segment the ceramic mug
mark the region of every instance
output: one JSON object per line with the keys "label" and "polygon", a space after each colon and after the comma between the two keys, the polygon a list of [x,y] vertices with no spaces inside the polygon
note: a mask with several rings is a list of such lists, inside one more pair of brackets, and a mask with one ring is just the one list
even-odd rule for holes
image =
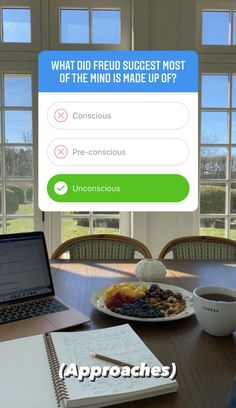
{"label": "ceramic mug", "polygon": [[[236,289],[229,288],[217,286],[202,286],[194,289],[193,294],[193,304],[196,316],[198,321],[204,330],[209,334],[216,336],[226,336],[232,334],[233,331],[236,330]],[[235,301],[231,299],[231,301],[214,300],[210,300],[201,296],[212,294],[208,297],[215,297],[214,294],[216,294],[219,299],[226,299],[228,295],[230,297],[235,298]]]}

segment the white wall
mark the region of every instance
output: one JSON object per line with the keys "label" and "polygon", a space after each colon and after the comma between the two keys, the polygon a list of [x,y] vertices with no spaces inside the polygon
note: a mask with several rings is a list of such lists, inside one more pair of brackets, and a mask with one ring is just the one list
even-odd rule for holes
{"label": "white wall", "polygon": [[[133,0],[133,5],[134,49],[150,49],[155,50],[164,49],[183,49],[190,50],[195,48],[195,4],[196,0]],[[137,212],[133,214],[133,236],[146,244],[154,257],[158,257],[161,248],[170,240],[180,236],[198,234],[197,219],[197,214],[189,213],[160,213],[156,212],[144,213]]]}
{"label": "white wall", "polygon": [[147,245],[152,254],[152,256],[157,258],[159,254],[162,247],[169,241],[179,236],[185,236],[199,233],[194,226],[195,222],[195,216],[191,213],[172,213],[144,212],[143,213],[137,212],[133,212],[133,236]]}

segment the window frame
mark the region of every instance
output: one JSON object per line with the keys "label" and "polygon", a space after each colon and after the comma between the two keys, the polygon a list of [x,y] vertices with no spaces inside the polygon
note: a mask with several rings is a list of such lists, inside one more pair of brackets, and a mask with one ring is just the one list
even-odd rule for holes
{"label": "window frame", "polygon": [[[38,105],[37,98],[37,71],[35,63],[30,61],[8,61],[5,59],[2,61],[0,61],[0,81],[2,82],[4,74],[31,74],[32,82],[32,107],[26,110],[32,110],[32,136],[33,136],[31,145],[32,145],[33,160],[32,173],[32,178],[28,179],[22,179],[12,178],[8,179],[5,177],[1,177],[1,182],[4,186],[7,184],[16,184],[23,182],[28,183],[26,182],[32,183],[34,192],[33,199],[33,214],[28,217],[33,218],[34,222],[34,230],[43,230],[42,216],[42,212],[38,209],[38,184],[37,179],[38,157],[38,137],[37,114]],[[24,218],[23,216],[15,215],[10,216],[6,214],[5,202],[5,187],[3,190],[3,202],[2,204],[3,212],[1,216],[2,219],[15,218]],[[3,134],[4,121],[2,117],[1,126],[1,133]],[[2,166],[4,165],[3,158],[1,158]],[[9,147],[15,144],[9,143]],[[16,146],[21,144],[15,143]],[[5,108],[3,105],[1,110]],[[7,106],[7,110],[11,109]],[[3,145],[1,139],[1,147]]]}
{"label": "window frame", "polygon": [[[41,24],[40,26],[41,18],[41,2],[36,0],[1,0],[0,11],[0,51],[14,51],[18,52],[31,51],[40,51],[42,45],[41,34],[40,36],[41,30]],[[2,39],[2,11],[1,13],[2,8],[11,8],[15,9],[22,8],[29,8],[31,11],[31,42],[27,43],[15,42],[3,42]]]}
{"label": "window frame", "polygon": [[[131,49],[132,42],[131,35],[131,2],[124,0],[96,0],[96,2],[93,0],[50,0],[50,31],[51,29],[50,37],[51,49],[60,50],[109,50],[120,50]],[[115,10],[120,9],[121,15],[121,44],[98,44],[90,43],[86,44],[70,43],[60,43],[60,9],[102,9]],[[122,26],[128,29],[126,30],[122,30]],[[91,32],[91,25],[89,28]]]}
{"label": "window frame", "polygon": [[[196,50],[202,53],[213,54],[221,54],[230,53],[234,54],[236,50],[236,44],[224,45],[206,45],[202,44],[202,12],[207,11],[229,11],[232,13],[234,10],[236,13],[236,3],[234,8],[232,0],[198,0],[196,8]],[[231,42],[233,37],[233,26],[231,20]]]}
{"label": "window frame", "polygon": [[[231,149],[236,147],[236,143],[232,143],[231,133],[231,129],[232,112],[236,111],[236,108],[232,108],[232,89],[230,89],[230,103],[228,108],[222,108],[223,110],[231,112],[229,120],[228,127],[229,137],[226,144],[204,144],[204,147],[227,147],[227,156],[226,179],[201,179],[200,174],[200,164],[201,154],[199,154],[199,187],[204,184],[211,183],[221,183],[225,184],[225,212],[221,214],[216,213],[206,214],[201,214],[200,209],[200,187],[199,191],[198,228],[200,229],[200,220],[204,218],[216,218],[225,220],[225,226],[224,228],[225,232],[224,236],[229,238],[230,234],[230,218],[236,218],[236,214],[230,213],[231,207],[231,202],[230,191],[231,183],[236,183],[236,180],[229,177],[231,166]],[[202,75],[207,74],[223,74],[229,75],[236,74],[236,66],[232,64],[226,63],[221,62],[216,64],[208,63],[204,63],[200,64],[199,74],[200,78],[199,83],[200,88],[199,91],[199,150],[202,146],[201,139],[201,112],[208,108],[201,107]],[[219,108],[215,108],[217,112]]]}
{"label": "window frame", "polygon": [[[236,4],[233,4],[232,0],[199,0],[196,3],[196,26],[195,47],[199,54],[199,186],[201,186],[200,170],[201,148],[201,109],[202,111],[201,102],[202,96],[201,92],[202,78],[202,74],[236,74],[235,64],[236,66],[236,45],[204,45],[201,43],[202,39],[202,11],[236,11]],[[193,222],[193,230],[199,233],[200,227],[200,220],[203,218],[220,218],[225,220],[224,235],[229,237],[230,229],[230,219],[235,218],[234,213],[230,214],[230,191],[228,187],[231,182],[229,178],[224,180],[213,179],[208,181],[214,183],[215,180],[220,183],[224,183],[226,188],[226,206],[224,214],[200,214],[200,187],[199,190],[199,203],[198,210],[194,213]],[[229,173],[230,162],[228,160],[227,176]],[[231,149],[231,145],[229,143],[227,148]],[[231,29],[231,39],[233,34]],[[231,126],[230,122],[227,126]],[[207,180],[203,183],[206,184]]]}

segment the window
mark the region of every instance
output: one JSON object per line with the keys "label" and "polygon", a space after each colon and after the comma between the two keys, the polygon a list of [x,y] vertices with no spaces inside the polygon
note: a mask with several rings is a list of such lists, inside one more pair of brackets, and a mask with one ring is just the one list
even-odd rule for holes
{"label": "window", "polygon": [[15,106],[32,107],[32,80],[31,75],[19,74],[18,75],[12,74],[4,74],[4,105],[8,107],[11,106]]}
{"label": "window", "polygon": [[235,96],[235,85],[236,75],[227,73],[213,74],[202,74],[201,128],[201,164],[200,168],[201,178],[200,207],[201,214],[200,223],[200,232],[204,235],[211,235],[224,236],[236,239],[236,184],[235,180],[236,172],[236,157],[235,118],[236,111]]}
{"label": "window", "polygon": [[197,5],[197,49],[202,52],[212,53],[219,52],[235,52],[234,46],[236,46],[236,8],[233,1],[229,0],[198,0]]}
{"label": "window", "polygon": [[98,0],[94,1],[74,0],[50,0],[51,36],[51,49],[79,49],[83,50],[94,49],[114,50],[131,48],[131,5],[130,1],[124,0]]}
{"label": "window", "polygon": [[90,234],[120,234],[120,212],[73,212],[71,213],[64,213],[62,217],[62,241],[78,236]]}
{"label": "window", "polygon": [[[199,129],[200,133],[200,234],[220,236],[236,239],[236,136],[236,73],[235,66],[236,60],[235,56],[236,36],[236,9],[232,1],[210,0],[198,0],[198,21],[199,29],[197,35],[201,76],[201,87],[200,92],[201,98],[200,125]],[[229,57],[225,57],[228,52]]]}
{"label": "window", "polygon": [[[41,1],[37,0],[1,0],[0,5],[0,51],[4,51],[8,52],[12,51],[17,52],[22,51],[40,51],[42,44],[41,44],[43,37],[41,34]],[[22,58],[19,54],[18,56],[18,60]]]}
{"label": "window", "polygon": [[31,10],[27,8],[2,8],[2,41],[6,43],[31,43]]}
{"label": "window", "polygon": [[2,88],[0,92],[1,96],[0,113],[2,120],[2,128],[0,151],[1,149],[1,195],[0,199],[1,223],[1,232],[4,233],[30,231],[34,229],[34,207],[33,203],[34,199],[33,176],[33,152],[32,107],[32,74],[27,72],[18,74],[14,73],[2,72]]}
{"label": "window", "polygon": [[120,44],[121,39],[120,30],[120,10],[101,10],[64,9],[60,9],[60,35],[61,43],[88,44],[90,43],[95,44]]}
{"label": "window", "polygon": [[202,45],[231,45],[231,13],[228,11],[202,11]]}
{"label": "window", "polygon": [[92,43],[97,44],[120,44],[121,40],[120,19],[120,10],[91,10],[92,31]]}
{"label": "window", "polygon": [[81,10],[61,9],[60,12],[60,33],[61,43],[72,43],[85,44],[89,43],[89,10]]}

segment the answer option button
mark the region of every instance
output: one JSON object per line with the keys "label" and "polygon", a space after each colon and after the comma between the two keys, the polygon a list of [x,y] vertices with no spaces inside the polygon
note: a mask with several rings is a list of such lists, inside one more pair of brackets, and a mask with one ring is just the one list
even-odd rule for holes
{"label": "answer option button", "polygon": [[78,203],[95,202],[99,203],[106,202],[114,203],[119,202],[138,203],[142,202],[151,203],[160,202],[164,203],[179,202],[183,201],[188,195],[189,191],[189,184],[184,176],[176,174],[63,174],[53,176],[49,181],[47,188],[48,194],[52,200],[57,202]]}

